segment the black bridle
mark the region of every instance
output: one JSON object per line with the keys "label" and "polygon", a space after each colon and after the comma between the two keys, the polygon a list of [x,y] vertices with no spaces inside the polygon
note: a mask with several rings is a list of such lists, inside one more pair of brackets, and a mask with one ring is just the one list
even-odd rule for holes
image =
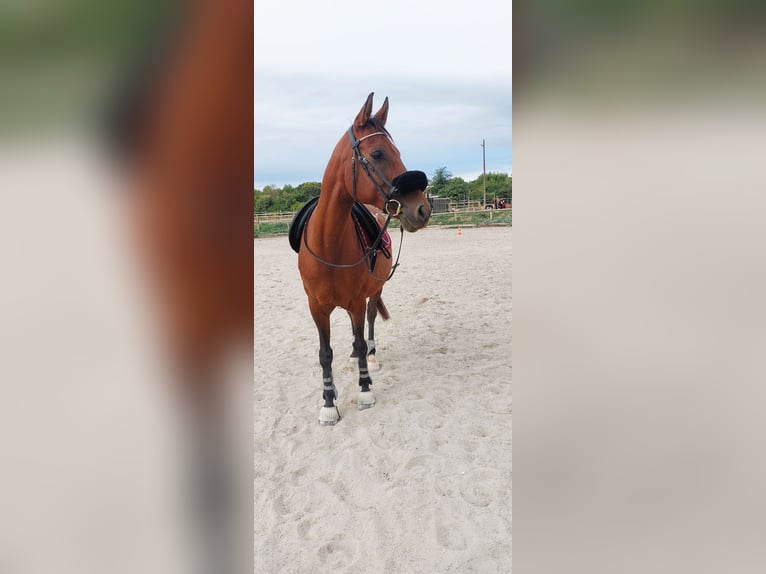
{"label": "black bridle", "polygon": [[[401,236],[396,260],[387,278],[382,279],[374,275],[372,267],[372,255],[378,250],[390,222],[392,218],[398,219],[401,212],[401,201],[391,198],[397,191],[396,186],[378,171],[359,150],[359,144],[366,139],[376,135],[382,135],[390,139],[390,135],[386,132],[382,131],[373,132],[358,139],[354,136],[352,125],[348,131],[349,138],[353,152],[352,159],[352,188],[354,201],[358,202],[357,193],[357,185],[356,162],[360,163],[368,177],[384,200],[384,211],[387,215],[386,220],[375,240],[369,249],[365,249],[362,239],[358,237],[364,254],[359,260],[351,264],[337,264],[326,261],[313,252],[308,245],[306,238],[307,234],[305,230],[303,234],[304,244],[309,253],[317,260],[325,265],[335,268],[353,268],[366,261],[367,270],[373,279],[383,282],[390,280],[393,276],[399,264],[399,258],[403,241],[403,228],[400,223]],[[391,207],[393,203],[397,204],[395,210],[391,212]],[[384,185],[389,191],[383,190]]]}
{"label": "black bridle", "polygon": [[[358,202],[356,187],[357,183],[356,172],[356,162],[361,164],[366,174],[384,200],[384,210],[389,217],[398,218],[401,212],[401,203],[392,197],[397,190],[393,183],[380,173],[374,166],[361,152],[359,148],[359,144],[366,139],[378,135],[382,135],[390,139],[390,135],[384,131],[378,131],[364,136],[358,139],[354,136],[353,129],[352,125],[348,130],[348,134],[353,152],[352,160],[352,183],[354,200]],[[396,202],[396,209],[392,212],[389,205]],[[387,187],[388,193],[383,189],[383,185]]]}

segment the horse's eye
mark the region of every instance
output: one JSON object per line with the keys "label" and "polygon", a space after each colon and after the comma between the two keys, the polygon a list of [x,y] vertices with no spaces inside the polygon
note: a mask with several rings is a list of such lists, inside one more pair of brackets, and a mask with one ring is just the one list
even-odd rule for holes
{"label": "horse's eye", "polygon": [[382,151],[380,150],[376,150],[371,153],[371,157],[375,160],[379,160],[383,159],[384,155]]}

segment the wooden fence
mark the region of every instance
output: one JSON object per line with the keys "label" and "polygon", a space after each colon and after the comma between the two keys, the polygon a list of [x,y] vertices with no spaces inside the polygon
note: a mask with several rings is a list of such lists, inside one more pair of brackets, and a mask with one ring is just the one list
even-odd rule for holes
{"label": "wooden fence", "polygon": [[[465,219],[458,216],[465,215],[470,216],[470,221],[483,221],[490,224],[496,220],[503,221],[509,220],[512,212],[510,204],[504,209],[484,209],[482,202],[478,201],[451,201],[450,206],[450,211],[443,213],[433,213],[432,218],[435,224],[437,220],[443,224],[447,224]],[[282,235],[287,232],[287,228],[294,216],[295,212],[267,212],[265,213],[254,213],[254,232],[257,236]],[[476,214],[474,217],[469,214]]]}

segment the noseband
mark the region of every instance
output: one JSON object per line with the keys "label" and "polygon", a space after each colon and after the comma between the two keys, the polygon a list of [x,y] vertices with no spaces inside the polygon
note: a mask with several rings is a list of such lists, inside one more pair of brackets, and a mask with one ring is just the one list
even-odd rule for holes
{"label": "noseband", "polygon": [[[384,200],[384,210],[391,218],[398,218],[402,210],[400,201],[391,198],[397,190],[396,186],[378,171],[374,166],[361,152],[359,148],[359,144],[366,139],[378,135],[382,135],[390,139],[390,137],[387,133],[380,131],[369,134],[358,139],[354,136],[353,129],[352,125],[348,130],[349,138],[353,152],[352,161],[352,176],[353,196],[355,201],[358,201],[357,196],[356,162],[360,162],[366,174]],[[385,185],[388,191],[383,190]]]}

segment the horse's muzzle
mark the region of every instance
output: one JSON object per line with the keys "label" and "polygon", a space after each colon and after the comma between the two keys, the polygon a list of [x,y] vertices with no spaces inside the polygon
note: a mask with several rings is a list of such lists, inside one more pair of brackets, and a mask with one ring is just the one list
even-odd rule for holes
{"label": "horse's muzzle", "polygon": [[431,208],[424,194],[428,181],[426,175],[421,171],[407,171],[393,179],[391,193],[385,205],[386,212],[392,217],[399,219],[403,229],[409,232],[413,232],[425,226],[430,218]]}
{"label": "horse's muzzle", "polygon": [[404,230],[410,232],[414,232],[424,227],[430,219],[431,211],[430,207],[427,201],[408,205],[406,202],[403,206],[403,209],[399,217],[400,223]]}

